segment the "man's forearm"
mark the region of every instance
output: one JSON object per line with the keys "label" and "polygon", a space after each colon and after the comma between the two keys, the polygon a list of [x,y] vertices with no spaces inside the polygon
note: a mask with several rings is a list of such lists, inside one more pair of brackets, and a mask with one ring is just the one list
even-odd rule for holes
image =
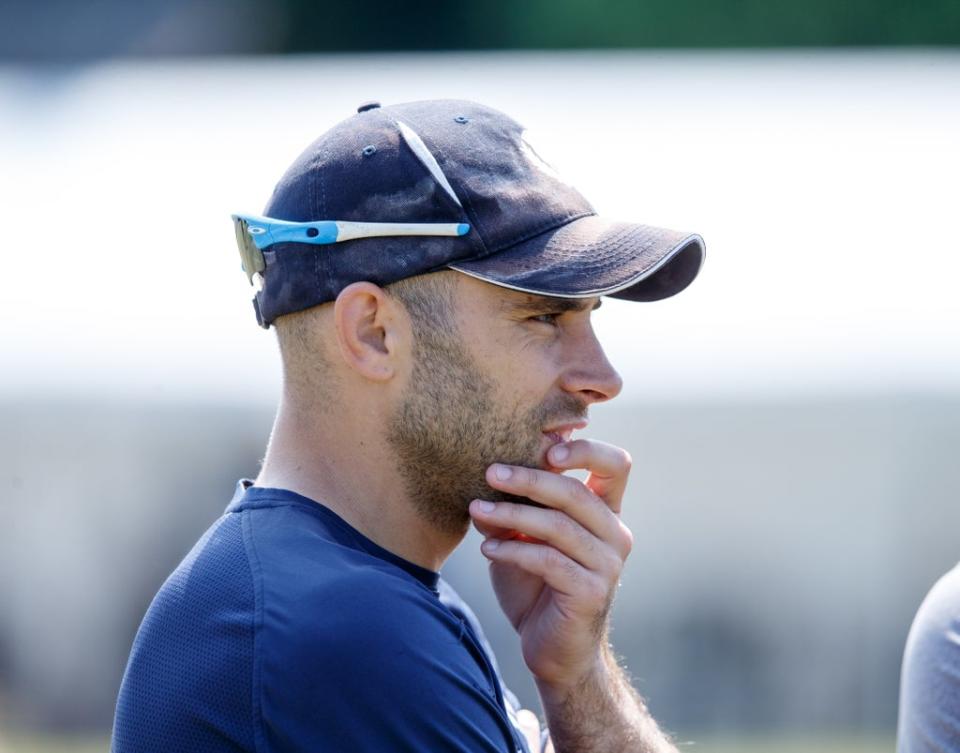
{"label": "man's forearm", "polygon": [[537,683],[554,749],[558,753],[676,753],[676,749],[649,713],[642,699],[631,685],[624,671],[619,667],[611,650],[605,646],[602,661],[595,672],[571,688],[554,688]]}

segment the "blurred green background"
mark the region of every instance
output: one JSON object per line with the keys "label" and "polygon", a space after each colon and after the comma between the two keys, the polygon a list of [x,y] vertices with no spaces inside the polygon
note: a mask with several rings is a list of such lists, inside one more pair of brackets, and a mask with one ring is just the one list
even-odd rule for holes
{"label": "blurred green background", "polygon": [[441,3],[419,0],[402,4],[380,0],[328,5],[300,0],[290,0],[282,5],[290,22],[281,47],[269,51],[491,49],[699,48],[815,46],[956,45],[960,40],[960,12],[954,0],[929,0],[920,3],[901,0],[529,0],[522,2],[502,0],[468,3]]}
{"label": "blurred green background", "polygon": [[953,46],[960,44],[960,5],[954,0],[739,0],[551,0],[463,2],[360,0],[353,2],[311,2],[307,0],[157,0],[133,4],[119,0],[77,4],[69,0],[5,0],[0,5],[0,17],[9,33],[0,36],[0,59],[15,61],[67,61],[122,56],[155,56],[375,51],[686,48],[690,49],[814,47]]}

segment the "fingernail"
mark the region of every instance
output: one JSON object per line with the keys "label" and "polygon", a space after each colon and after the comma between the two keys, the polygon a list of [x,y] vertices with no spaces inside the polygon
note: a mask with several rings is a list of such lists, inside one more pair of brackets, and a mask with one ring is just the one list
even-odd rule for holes
{"label": "fingernail", "polygon": [[496,477],[500,480],[506,480],[510,478],[512,474],[512,470],[510,467],[502,465],[495,465],[495,473]]}
{"label": "fingernail", "polygon": [[485,551],[492,551],[496,550],[499,546],[499,541],[495,539],[488,539],[483,543],[483,547]]}
{"label": "fingernail", "polygon": [[492,512],[496,506],[493,502],[485,500],[478,500],[477,505],[480,511],[487,513]]}
{"label": "fingernail", "polygon": [[570,456],[570,450],[566,445],[558,444],[551,449],[551,453],[552,459],[558,462],[563,462]]}

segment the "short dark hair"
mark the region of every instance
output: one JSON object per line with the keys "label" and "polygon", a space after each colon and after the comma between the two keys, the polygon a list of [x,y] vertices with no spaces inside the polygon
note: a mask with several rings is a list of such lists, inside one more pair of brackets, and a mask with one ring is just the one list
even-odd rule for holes
{"label": "short dark hair", "polygon": [[401,302],[413,321],[416,338],[431,336],[452,336],[457,332],[454,309],[455,279],[456,272],[447,270],[403,279],[385,287],[389,294]]}

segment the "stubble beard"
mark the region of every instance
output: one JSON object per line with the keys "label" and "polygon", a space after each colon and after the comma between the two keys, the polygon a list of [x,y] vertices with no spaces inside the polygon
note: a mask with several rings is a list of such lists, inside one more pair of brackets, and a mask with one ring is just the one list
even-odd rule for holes
{"label": "stubble beard", "polygon": [[566,392],[525,411],[521,405],[502,405],[497,401],[495,381],[484,373],[459,341],[448,334],[418,338],[412,381],[388,428],[387,439],[396,452],[397,464],[407,494],[419,514],[438,531],[463,536],[470,525],[469,502],[476,498],[534,504],[528,499],[493,489],[486,483],[485,473],[490,464],[496,462],[543,469],[542,430],[548,421],[584,415],[585,406]]}

